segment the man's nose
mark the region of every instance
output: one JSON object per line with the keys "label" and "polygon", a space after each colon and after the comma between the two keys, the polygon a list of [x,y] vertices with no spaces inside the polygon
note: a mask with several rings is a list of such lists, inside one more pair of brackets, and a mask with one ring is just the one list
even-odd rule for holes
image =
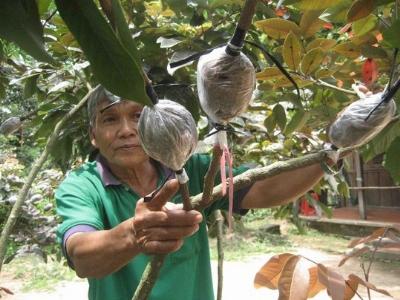
{"label": "man's nose", "polygon": [[120,124],[119,135],[123,137],[137,134],[137,123],[125,118],[123,118]]}

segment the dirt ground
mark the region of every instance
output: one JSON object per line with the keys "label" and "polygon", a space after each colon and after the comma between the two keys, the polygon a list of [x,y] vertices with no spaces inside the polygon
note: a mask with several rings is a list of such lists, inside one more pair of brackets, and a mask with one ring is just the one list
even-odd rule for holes
{"label": "dirt ground", "polygon": [[[242,261],[228,261],[224,263],[224,276],[223,299],[228,300],[242,299],[261,300],[267,300],[278,299],[278,292],[264,288],[256,289],[253,286],[253,278],[256,273],[267,261],[272,255],[255,256]],[[12,274],[8,274],[4,271],[0,277],[0,285],[10,289],[16,294],[12,296],[3,294],[2,300],[87,300],[87,285],[86,281],[77,279],[73,281],[60,283],[53,292],[35,292],[25,293],[21,292],[22,282],[12,279]],[[389,268],[387,263],[375,262],[372,268],[370,281],[378,287],[386,290],[394,296],[394,299],[400,300],[400,264],[396,263]],[[297,253],[316,261],[336,268],[340,255],[335,255],[320,251],[304,248],[298,248]],[[346,277],[349,273],[354,273],[362,277],[362,274],[358,259],[350,259],[345,265],[336,269]],[[393,299],[392,298],[373,292],[371,298],[375,300]],[[312,299],[319,300],[331,299],[331,298],[323,291]],[[214,281],[216,287],[216,275],[217,265],[215,261],[212,262]],[[359,288],[359,292],[363,299],[368,299],[365,289]]]}

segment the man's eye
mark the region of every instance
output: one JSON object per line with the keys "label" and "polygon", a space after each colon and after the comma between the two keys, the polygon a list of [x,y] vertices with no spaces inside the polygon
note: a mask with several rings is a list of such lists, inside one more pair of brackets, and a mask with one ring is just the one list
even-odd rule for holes
{"label": "man's eye", "polygon": [[116,118],[112,117],[106,117],[104,118],[103,119],[103,123],[111,123],[116,121]]}
{"label": "man's eye", "polygon": [[132,117],[135,122],[138,122],[140,118],[141,114],[141,112],[136,112],[138,113],[134,113],[132,116]]}

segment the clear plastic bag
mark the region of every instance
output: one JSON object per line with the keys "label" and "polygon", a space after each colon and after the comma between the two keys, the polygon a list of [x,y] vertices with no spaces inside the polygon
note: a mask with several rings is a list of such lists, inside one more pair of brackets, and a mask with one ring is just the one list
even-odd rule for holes
{"label": "clear plastic bag", "polygon": [[346,108],[340,113],[334,123],[329,127],[329,139],[334,146],[341,148],[353,146],[358,147],[368,142],[375,136],[390,122],[396,111],[396,103],[392,100],[379,106],[366,121],[368,114],[382,101],[382,93],[378,93],[354,102]]}
{"label": "clear plastic bag", "polygon": [[216,123],[226,124],[233,118],[245,111],[251,100],[256,81],[255,74],[255,70],[250,60],[242,53],[237,56],[232,56],[227,54],[224,47],[215,49],[208,54],[201,56],[197,68],[197,86],[201,106],[207,115]]}
{"label": "clear plastic bag", "polygon": [[189,111],[183,106],[175,102],[168,100],[160,100],[157,104],[152,107],[146,106],[142,111],[138,126],[139,135],[143,149],[152,158],[162,163],[169,168],[175,171],[181,170],[188,159],[193,153],[196,148],[198,139],[197,131],[195,122]]}

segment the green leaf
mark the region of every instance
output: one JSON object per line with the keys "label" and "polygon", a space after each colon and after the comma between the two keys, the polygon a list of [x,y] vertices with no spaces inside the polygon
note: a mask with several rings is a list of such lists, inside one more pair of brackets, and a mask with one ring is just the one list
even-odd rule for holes
{"label": "green leaf", "polygon": [[2,82],[0,80],[0,100],[4,99],[6,96],[6,91],[4,86]]}
{"label": "green leaf", "polygon": [[320,48],[315,48],[306,53],[301,62],[301,70],[305,76],[311,74],[320,67],[325,57],[323,50]]}
{"label": "green leaf", "polygon": [[374,4],[375,0],[356,0],[352,5],[349,10],[347,14],[347,21],[349,22],[353,22],[361,19],[366,17],[372,13],[374,9]]}
{"label": "green leaf", "polygon": [[370,15],[366,17],[353,22],[352,27],[352,29],[356,36],[361,36],[371,31],[376,27],[378,23],[378,19],[375,15]]}
{"label": "green leaf", "polygon": [[116,29],[117,35],[121,42],[125,47],[136,62],[138,62],[140,59],[137,49],[137,46],[133,39],[131,34],[127,23],[119,0],[112,0],[112,10],[114,18]]}
{"label": "green leaf", "polygon": [[299,33],[300,35],[300,27],[295,23],[291,21],[279,18],[271,18],[269,19],[263,20],[255,22],[255,26],[260,29],[269,36],[275,39],[285,39],[286,37],[291,31],[298,35]]}
{"label": "green leaf", "polygon": [[37,80],[40,74],[35,74],[34,76],[28,77],[25,81],[24,91],[23,94],[25,99],[29,98],[34,94],[37,89]]}
{"label": "green leaf", "polygon": [[39,14],[42,15],[43,15],[48,11],[50,4],[53,1],[51,0],[39,0],[38,2],[37,0]]}
{"label": "green leaf", "polygon": [[287,118],[286,119],[286,114],[285,110],[282,105],[278,104],[273,108],[273,112],[272,113],[276,121],[276,123],[283,133],[284,129],[285,130]]}
{"label": "green leaf", "polygon": [[361,55],[361,51],[360,47],[357,46],[351,42],[345,42],[340,44],[339,44],[334,47],[333,50],[338,53],[346,57],[353,59],[357,58]]}
{"label": "green leaf", "polygon": [[264,121],[264,125],[266,128],[268,132],[268,133],[272,135],[277,124],[275,117],[275,116],[272,112]]}
{"label": "green leaf", "polygon": [[279,78],[283,78],[284,76],[284,74],[276,67],[268,67],[266,68],[260,72],[256,73],[256,76],[257,80],[267,80]]}
{"label": "green leaf", "polygon": [[312,49],[320,47],[320,48],[324,50],[328,50],[336,45],[336,40],[332,39],[321,38],[317,38],[313,40],[312,40],[307,46],[306,50],[308,51]]}
{"label": "green leaf", "polygon": [[385,43],[387,43],[393,47],[394,48],[400,48],[400,19],[398,19],[388,28],[384,30],[383,31],[383,36]]}
{"label": "green leaf", "polygon": [[174,101],[184,106],[192,115],[195,121],[198,121],[200,117],[200,108],[197,96],[194,92],[190,86],[182,85],[169,85],[158,85],[154,87],[156,92],[161,99],[166,99]]}
{"label": "green leaf", "polygon": [[320,69],[315,72],[315,77],[316,79],[325,78],[331,77],[336,71],[337,70],[331,69]]}
{"label": "green leaf", "polygon": [[171,38],[159,37],[156,42],[160,44],[160,48],[171,48],[182,42],[183,41],[175,38]]}
{"label": "green leaf", "polygon": [[326,9],[320,17],[323,20],[327,22],[336,23],[346,23],[347,21],[347,13],[349,8],[352,3],[352,0],[344,0],[337,4]]}
{"label": "green leaf", "polygon": [[317,0],[319,1],[311,0],[302,0],[298,2],[294,5],[300,9],[307,10],[316,10],[325,9],[330,7],[335,6],[341,3],[343,1],[341,0]]}
{"label": "green leaf", "polygon": [[370,142],[365,147],[362,152],[363,160],[368,161],[372,159],[376,156],[386,151],[394,140],[400,135],[400,121],[390,124],[386,127]]}
{"label": "green leaf", "polygon": [[71,135],[67,134],[65,134],[58,137],[57,140],[50,153],[56,163],[61,169],[64,173],[69,169],[70,165],[70,161],[72,153],[72,149],[74,144]]}
{"label": "green leaf", "polygon": [[298,129],[301,129],[306,123],[310,116],[309,112],[307,112],[302,109],[298,110],[297,110],[287,125],[284,132],[285,135],[289,135]]}
{"label": "green leaf", "polygon": [[305,38],[310,37],[314,35],[324,24],[325,22],[318,18],[321,14],[322,10],[307,10],[302,16],[300,22],[300,27],[301,33]]}
{"label": "green leaf", "polygon": [[348,184],[344,181],[339,181],[341,182],[337,185],[337,189],[339,194],[340,195],[345,198],[348,199],[350,195]]}
{"label": "green leaf", "polygon": [[383,164],[385,168],[389,171],[392,177],[392,179],[397,183],[395,184],[400,184],[400,162],[399,158],[400,148],[400,137],[397,137],[391,144],[389,148],[386,153],[384,162]]}
{"label": "green leaf", "polygon": [[300,41],[297,37],[293,32],[290,32],[287,36],[284,42],[282,52],[283,58],[289,69],[296,71],[300,65],[302,53],[302,47]]}
{"label": "green leaf", "polygon": [[2,0],[0,3],[0,37],[17,44],[21,48],[37,60],[52,63],[55,61],[47,53],[43,44],[43,31],[39,16],[37,4],[35,0]]}
{"label": "green leaf", "polygon": [[370,58],[374,58],[387,59],[388,57],[388,55],[386,51],[380,47],[376,47],[369,45],[362,45],[361,48],[361,52],[363,56]]}
{"label": "green leaf", "polygon": [[110,26],[101,14],[94,2],[91,0],[56,0],[56,4],[61,16],[79,43],[87,58],[91,64],[91,67],[96,78],[104,87],[117,96],[146,105],[151,105],[151,102],[145,90],[145,84],[141,68],[124,46],[120,42]]}

